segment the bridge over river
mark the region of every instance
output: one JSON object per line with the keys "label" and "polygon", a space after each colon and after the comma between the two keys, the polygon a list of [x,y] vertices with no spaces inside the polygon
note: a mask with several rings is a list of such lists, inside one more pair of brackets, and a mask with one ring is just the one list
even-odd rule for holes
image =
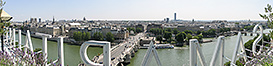
{"label": "bridge over river", "polygon": [[[139,48],[139,43],[140,37],[142,37],[146,34],[142,33],[140,33],[134,36],[131,36],[122,43],[120,43],[120,44],[113,47],[112,47],[110,51],[111,51],[111,65],[115,66],[119,64],[120,63],[130,63],[131,56],[132,57],[133,57],[136,50],[137,52],[138,46]],[[99,55],[101,56],[96,56],[91,60],[96,63],[103,64],[103,54]]]}

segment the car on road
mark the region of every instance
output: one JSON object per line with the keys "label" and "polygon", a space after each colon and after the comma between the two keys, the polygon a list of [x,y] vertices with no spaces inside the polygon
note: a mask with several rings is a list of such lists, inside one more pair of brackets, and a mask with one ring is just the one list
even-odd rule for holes
{"label": "car on road", "polygon": [[114,60],[115,58],[116,57],[112,57],[111,60]]}

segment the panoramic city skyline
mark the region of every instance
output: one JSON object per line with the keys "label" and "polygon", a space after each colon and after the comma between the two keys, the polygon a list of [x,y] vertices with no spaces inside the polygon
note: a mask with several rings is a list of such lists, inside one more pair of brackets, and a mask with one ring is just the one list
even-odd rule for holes
{"label": "panoramic city skyline", "polygon": [[5,6],[4,5],[4,10],[10,14],[14,19],[11,21],[22,21],[27,20],[32,17],[40,18],[40,17],[44,20],[52,20],[53,16],[58,20],[66,20],[75,19],[82,20],[84,16],[88,20],[120,20],[118,19],[127,20],[162,20],[167,17],[168,17],[172,20],[175,12],[177,15],[177,19],[188,20],[194,19],[199,20],[249,20],[247,19],[254,20],[264,20],[258,16],[259,13],[264,13],[264,7],[268,4],[272,5],[273,1],[265,0],[230,0],[226,1],[220,0],[194,0],[190,1],[186,0],[174,0],[170,1],[164,0],[140,0],[134,1],[120,0],[110,1],[112,0],[102,1],[97,1],[83,0],[79,1],[69,0],[57,0],[36,1],[28,0],[24,1],[20,0],[3,0],[7,2]]}

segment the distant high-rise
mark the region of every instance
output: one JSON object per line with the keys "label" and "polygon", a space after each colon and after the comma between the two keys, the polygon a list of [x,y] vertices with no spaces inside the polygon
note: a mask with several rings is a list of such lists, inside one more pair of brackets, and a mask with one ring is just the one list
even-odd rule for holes
{"label": "distant high-rise", "polygon": [[53,15],[53,22],[55,22],[55,19]]}
{"label": "distant high-rise", "polygon": [[37,23],[37,18],[30,18],[30,22],[33,23]]}
{"label": "distant high-rise", "polygon": [[176,13],[174,13],[174,21],[176,21]]}
{"label": "distant high-rise", "polygon": [[39,18],[39,22],[41,22],[41,18]]}
{"label": "distant high-rise", "polygon": [[84,16],[83,21],[86,21],[86,18]]}
{"label": "distant high-rise", "polygon": [[167,24],[169,22],[169,18],[164,18],[164,20]]}

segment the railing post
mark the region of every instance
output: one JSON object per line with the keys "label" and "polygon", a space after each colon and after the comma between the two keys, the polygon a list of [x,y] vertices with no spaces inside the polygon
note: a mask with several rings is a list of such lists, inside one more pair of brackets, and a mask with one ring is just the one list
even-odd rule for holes
{"label": "railing post", "polygon": [[9,36],[8,40],[10,45],[11,45],[12,41],[10,41],[12,37],[11,38],[12,34],[11,28],[9,28]]}
{"label": "railing post", "polygon": [[42,36],[42,41],[43,39],[42,43],[43,42],[42,50],[45,62],[45,66],[47,66],[47,37],[46,36]]}
{"label": "railing post", "polygon": [[4,39],[4,32],[1,36],[1,51],[5,52],[4,51],[4,42],[5,44]]}
{"label": "railing post", "polygon": [[216,59],[218,58],[220,52],[220,63],[221,65],[219,66],[222,66],[223,61],[223,57],[224,53],[223,55],[224,49],[224,43],[223,39],[224,41],[224,36],[219,36],[217,40],[216,49],[215,47],[214,53],[211,60],[210,65],[211,66],[215,66]]}
{"label": "railing post", "polygon": [[197,66],[197,59],[196,56],[197,58],[196,46],[195,41],[197,40],[190,40],[190,66]]}
{"label": "railing post", "polygon": [[13,37],[12,35],[13,39],[12,37],[13,41],[13,47],[16,47],[15,38],[15,29],[13,29],[12,33],[13,31]]}
{"label": "railing post", "polygon": [[6,32],[6,42],[4,39],[5,43],[8,43],[9,38],[9,34],[10,33]]}
{"label": "railing post", "polygon": [[221,49],[220,54],[220,64],[219,62],[220,66],[224,66],[223,65],[224,58],[223,60],[224,54],[224,42],[225,42],[223,38],[221,39],[222,41],[221,46],[220,51]]}
{"label": "railing post", "polygon": [[9,38],[11,38],[11,32],[12,32],[10,27],[9,30]]}
{"label": "railing post", "polygon": [[[27,46],[29,47],[27,48],[31,48],[30,49],[33,53],[33,48],[31,39],[29,30],[27,30],[27,36],[26,34],[27,39],[24,39],[28,42],[26,42],[26,46]],[[29,44],[29,46],[27,45],[28,44]]]}
{"label": "railing post", "polygon": [[111,51],[107,51],[110,50],[110,43],[106,43],[108,44],[104,45],[103,50],[104,57],[103,60],[104,64],[103,62],[104,66],[110,66],[111,62],[110,64],[111,60],[110,57],[111,59],[110,53],[111,55]]}
{"label": "railing post", "polygon": [[63,37],[59,37],[58,40],[58,61],[61,66],[64,66],[64,59],[63,46]]}
{"label": "railing post", "polygon": [[21,30],[19,30],[18,33],[19,37],[18,35],[18,43],[20,50],[21,48],[21,43],[22,45],[21,40]]}

